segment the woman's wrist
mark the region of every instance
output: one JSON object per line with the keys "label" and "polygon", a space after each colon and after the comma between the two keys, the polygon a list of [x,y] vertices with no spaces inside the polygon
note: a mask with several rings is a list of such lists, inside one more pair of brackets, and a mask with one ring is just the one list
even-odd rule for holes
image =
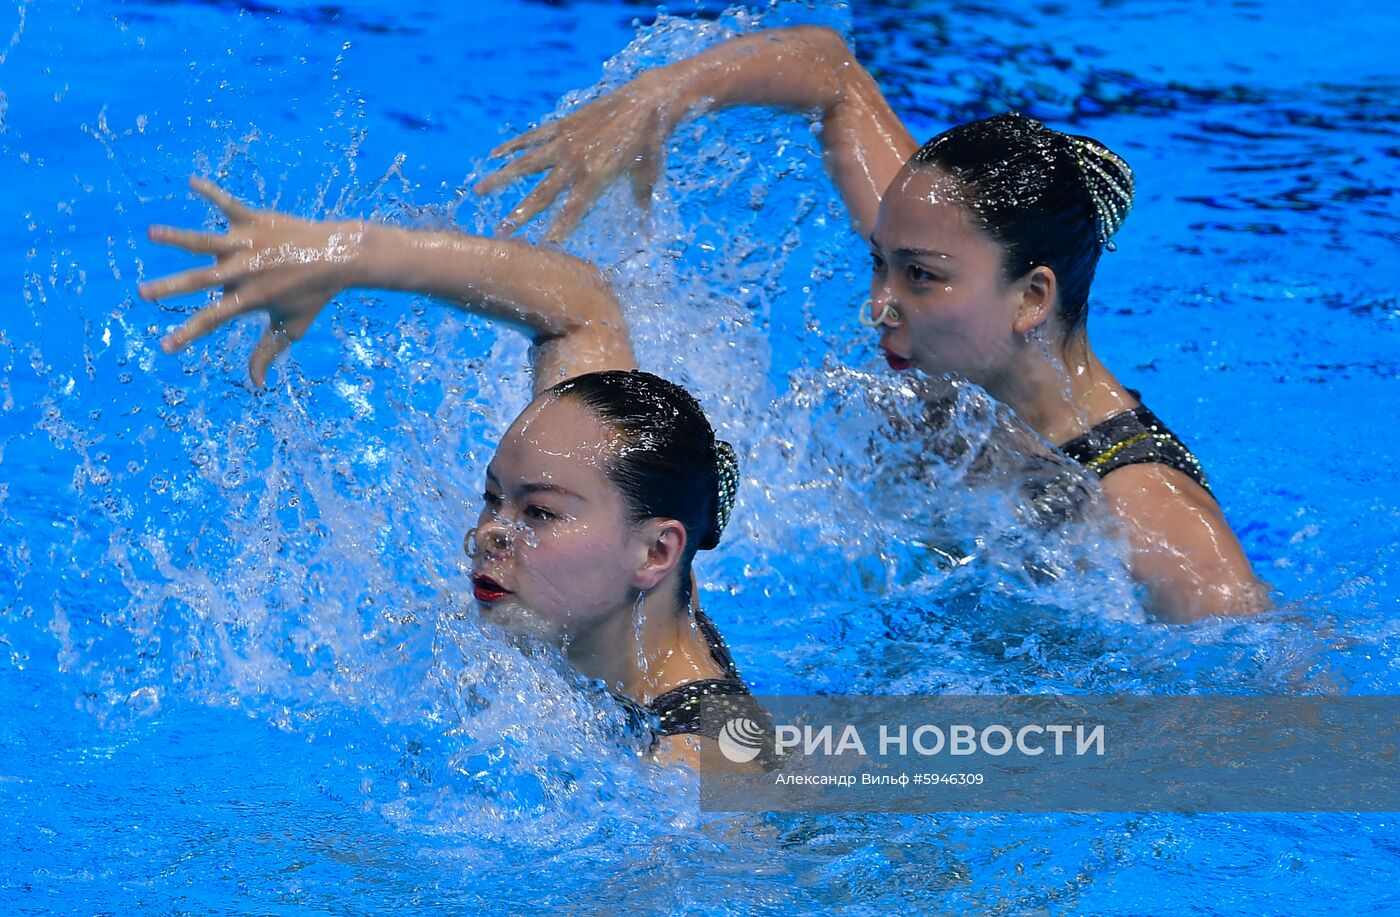
{"label": "woman's wrist", "polygon": [[668,136],[684,121],[708,109],[713,103],[713,90],[707,66],[691,57],[660,68],[642,72],[632,82],[631,87],[645,103],[655,107],[659,127],[663,136]]}
{"label": "woman's wrist", "polygon": [[406,266],[402,254],[407,243],[403,229],[362,220],[337,223],[332,230],[330,249],[338,249],[344,253],[343,269],[344,287],[391,289],[400,288],[398,275]]}

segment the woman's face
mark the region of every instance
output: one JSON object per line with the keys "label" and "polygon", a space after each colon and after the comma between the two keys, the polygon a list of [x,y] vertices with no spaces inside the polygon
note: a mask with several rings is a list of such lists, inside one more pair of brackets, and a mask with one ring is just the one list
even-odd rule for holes
{"label": "woman's face", "polygon": [[891,367],[899,370],[916,367],[930,374],[956,373],[988,388],[1007,370],[1017,339],[1012,327],[1022,301],[1018,285],[1003,281],[1002,248],[975,225],[964,203],[965,196],[957,182],[941,170],[928,166],[906,166],[884,194],[871,240],[873,264],[871,286],[872,312],[878,316],[886,305],[895,307],[899,318],[881,324],[881,346]]}
{"label": "woman's face", "polygon": [[621,491],[604,474],[605,460],[616,447],[616,434],[604,427],[577,400],[546,397],[534,401],[509,428],[488,467],[472,565],[474,595],[484,610],[492,615],[520,622],[557,640],[627,605],[638,550]]}

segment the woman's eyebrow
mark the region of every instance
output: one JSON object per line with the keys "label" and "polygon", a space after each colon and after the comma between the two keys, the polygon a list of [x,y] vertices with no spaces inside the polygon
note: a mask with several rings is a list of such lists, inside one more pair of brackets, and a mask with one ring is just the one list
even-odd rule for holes
{"label": "woman's eyebrow", "polygon": [[542,491],[555,493],[581,500],[585,499],[583,496],[567,488],[553,483],[545,482],[532,482],[519,485],[521,492],[531,492]]}
{"label": "woman's eyebrow", "polygon": [[894,250],[894,253],[906,257],[913,257],[930,258],[942,260],[955,260],[954,256],[944,252],[933,250],[909,247],[903,247]]}
{"label": "woman's eyebrow", "polygon": [[[910,247],[902,247],[893,250],[893,254],[908,257],[928,257],[946,260],[956,260],[952,255],[940,251]],[[880,249],[881,245],[873,235],[868,239],[873,252]]]}
{"label": "woman's eyebrow", "polygon": [[[526,482],[513,486],[518,492],[527,493],[541,491],[555,493],[581,500],[586,501],[585,497],[563,486],[549,482]],[[487,480],[501,490],[506,489],[492,468],[488,466],[486,473]]]}

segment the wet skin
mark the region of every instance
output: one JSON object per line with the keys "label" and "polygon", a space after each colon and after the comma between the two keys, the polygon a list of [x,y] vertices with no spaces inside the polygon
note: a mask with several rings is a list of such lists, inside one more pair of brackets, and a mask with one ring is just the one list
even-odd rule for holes
{"label": "wet skin", "polygon": [[1024,303],[1023,284],[1003,280],[1001,248],[976,225],[962,203],[963,196],[956,182],[937,169],[918,168],[902,171],[881,202],[871,239],[872,263],[871,292],[872,310],[877,316],[887,303],[897,309],[901,320],[882,324],[880,345],[894,369],[916,367],[932,375],[954,372],[994,392],[1009,372],[1025,337],[1015,329]]}
{"label": "wet skin", "polygon": [[543,397],[529,406],[505,434],[489,467],[476,534],[478,550],[472,565],[477,599],[490,614],[515,618],[523,613],[557,641],[577,633],[629,604],[629,591],[636,592],[633,580],[646,550],[628,519],[622,493],[603,473],[613,434],[574,400]]}

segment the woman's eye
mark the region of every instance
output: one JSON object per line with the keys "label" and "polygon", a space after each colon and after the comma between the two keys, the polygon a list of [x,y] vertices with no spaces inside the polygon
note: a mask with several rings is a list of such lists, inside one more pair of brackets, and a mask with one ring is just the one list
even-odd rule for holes
{"label": "woman's eye", "polygon": [[908,271],[910,279],[913,281],[922,283],[933,282],[938,279],[935,275],[917,265],[910,265]]}
{"label": "woman's eye", "polygon": [[502,495],[489,491],[483,491],[481,498],[483,503],[489,507],[498,507],[503,501]]}
{"label": "woman's eye", "polygon": [[526,507],[525,513],[531,520],[545,522],[555,518],[555,514],[544,508],[538,505],[532,504]]}
{"label": "woman's eye", "polygon": [[877,271],[883,271],[885,264],[884,259],[878,254],[872,252],[871,256],[872,270]]}

